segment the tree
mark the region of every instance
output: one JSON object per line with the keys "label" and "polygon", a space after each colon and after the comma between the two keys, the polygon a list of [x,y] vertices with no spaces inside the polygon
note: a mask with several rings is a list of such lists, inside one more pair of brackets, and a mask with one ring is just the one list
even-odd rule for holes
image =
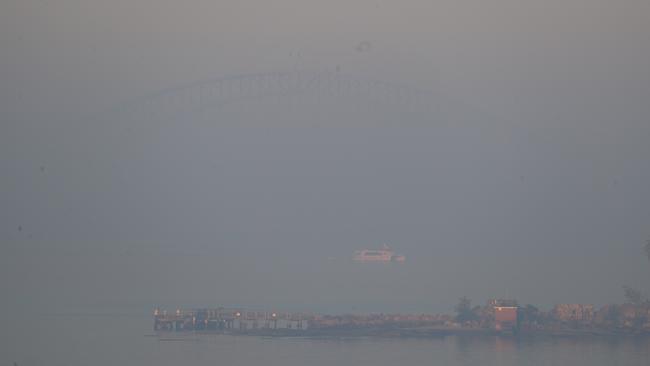
{"label": "tree", "polygon": [[518,310],[518,315],[521,321],[529,323],[538,322],[542,322],[542,314],[538,308],[533,305],[529,304],[524,307],[520,307]]}
{"label": "tree", "polygon": [[469,321],[475,320],[478,318],[472,309],[471,300],[465,296],[461,297],[458,303],[455,307],[456,314],[456,321],[463,323]]}
{"label": "tree", "polygon": [[621,311],[618,305],[610,305],[606,308],[605,319],[605,320],[614,326],[619,326],[621,323]]}
{"label": "tree", "polygon": [[[647,305],[650,301],[650,299],[644,298],[640,291],[634,289],[623,285],[624,291],[624,295],[627,301],[633,304],[638,305],[645,302]],[[649,261],[650,261],[650,239],[648,239],[644,247],[644,250]]]}
{"label": "tree", "polygon": [[642,295],[641,292],[635,289],[625,286],[624,287],[624,294],[626,299],[629,303],[637,305],[642,303],[644,300]]}

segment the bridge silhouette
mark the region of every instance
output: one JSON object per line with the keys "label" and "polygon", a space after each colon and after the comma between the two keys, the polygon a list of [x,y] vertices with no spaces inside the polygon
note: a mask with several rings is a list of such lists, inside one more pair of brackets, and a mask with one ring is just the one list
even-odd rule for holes
{"label": "bridge silhouette", "polygon": [[195,82],[169,88],[135,98],[114,107],[109,114],[114,117],[122,116],[154,117],[164,115],[182,114],[202,109],[219,107],[233,102],[257,100],[272,97],[286,97],[295,96],[302,98],[345,100],[372,105],[386,105],[400,108],[421,107],[429,107],[441,97],[431,92],[406,85],[356,77],[338,72],[326,71],[290,71],[284,72],[251,73]]}

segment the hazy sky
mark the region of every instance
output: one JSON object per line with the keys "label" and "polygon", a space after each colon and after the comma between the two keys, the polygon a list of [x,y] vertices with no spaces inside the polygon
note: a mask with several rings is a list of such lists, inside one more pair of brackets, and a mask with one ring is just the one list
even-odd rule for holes
{"label": "hazy sky", "polygon": [[[487,298],[505,296],[548,307],[557,302],[602,304],[622,300],[622,284],[649,291],[650,267],[641,250],[650,233],[650,4],[647,0],[320,1],[4,0],[0,5],[0,288],[6,308],[92,309],[114,307],[148,310],[152,305],[238,305],[324,311],[449,311],[458,297],[466,295],[481,303]],[[437,112],[377,105],[352,106],[356,101],[323,101],[302,105],[293,100],[241,101],[199,114],[170,115],[152,119],[98,120],[81,116],[97,116],[118,103],[186,83],[233,75],[273,71],[337,69],[347,75],[410,85],[448,97]],[[385,241],[408,258],[403,266],[356,266],[348,262],[354,249],[379,246]]]}

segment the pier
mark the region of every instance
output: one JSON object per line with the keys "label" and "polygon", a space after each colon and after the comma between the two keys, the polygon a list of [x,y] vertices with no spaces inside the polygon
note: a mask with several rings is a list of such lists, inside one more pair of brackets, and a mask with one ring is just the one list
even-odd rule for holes
{"label": "pier", "polygon": [[332,336],[386,335],[394,335],[395,333],[415,335],[448,334],[451,317],[444,315],[418,314],[358,314],[328,315],[298,312],[258,311],[240,308],[229,308],[220,307],[186,310],[180,309],[170,312],[156,308],[154,312],[154,332],[187,332],[191,331],[236,334],[267,335]]}
{"label": "pier", "polygon": [[154,331],[236,331],[247,332],[258,330],[307,330],[310,324],[316,317],[315,315],[296,312],[262,311],[257,311],[235,308],[225,308],[183,310],[179,309],[173,312],[159,309],[154,309]]}

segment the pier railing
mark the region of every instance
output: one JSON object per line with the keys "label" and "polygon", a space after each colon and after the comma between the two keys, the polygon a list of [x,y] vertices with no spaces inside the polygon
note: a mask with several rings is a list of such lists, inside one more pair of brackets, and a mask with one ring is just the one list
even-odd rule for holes
{"label": "pier railing", "polygon": [[208,331],[229,330],[243,330],[286,329],[303,330],[308,328],[311,321],[318,317],[313,314],[294,312],[264,311],[235,308],[212,308],[208,309],[195,309],[187,310],[179,309],[171,312],[159,309],[154,309],[154,331],[191,331],[204,330]]}

